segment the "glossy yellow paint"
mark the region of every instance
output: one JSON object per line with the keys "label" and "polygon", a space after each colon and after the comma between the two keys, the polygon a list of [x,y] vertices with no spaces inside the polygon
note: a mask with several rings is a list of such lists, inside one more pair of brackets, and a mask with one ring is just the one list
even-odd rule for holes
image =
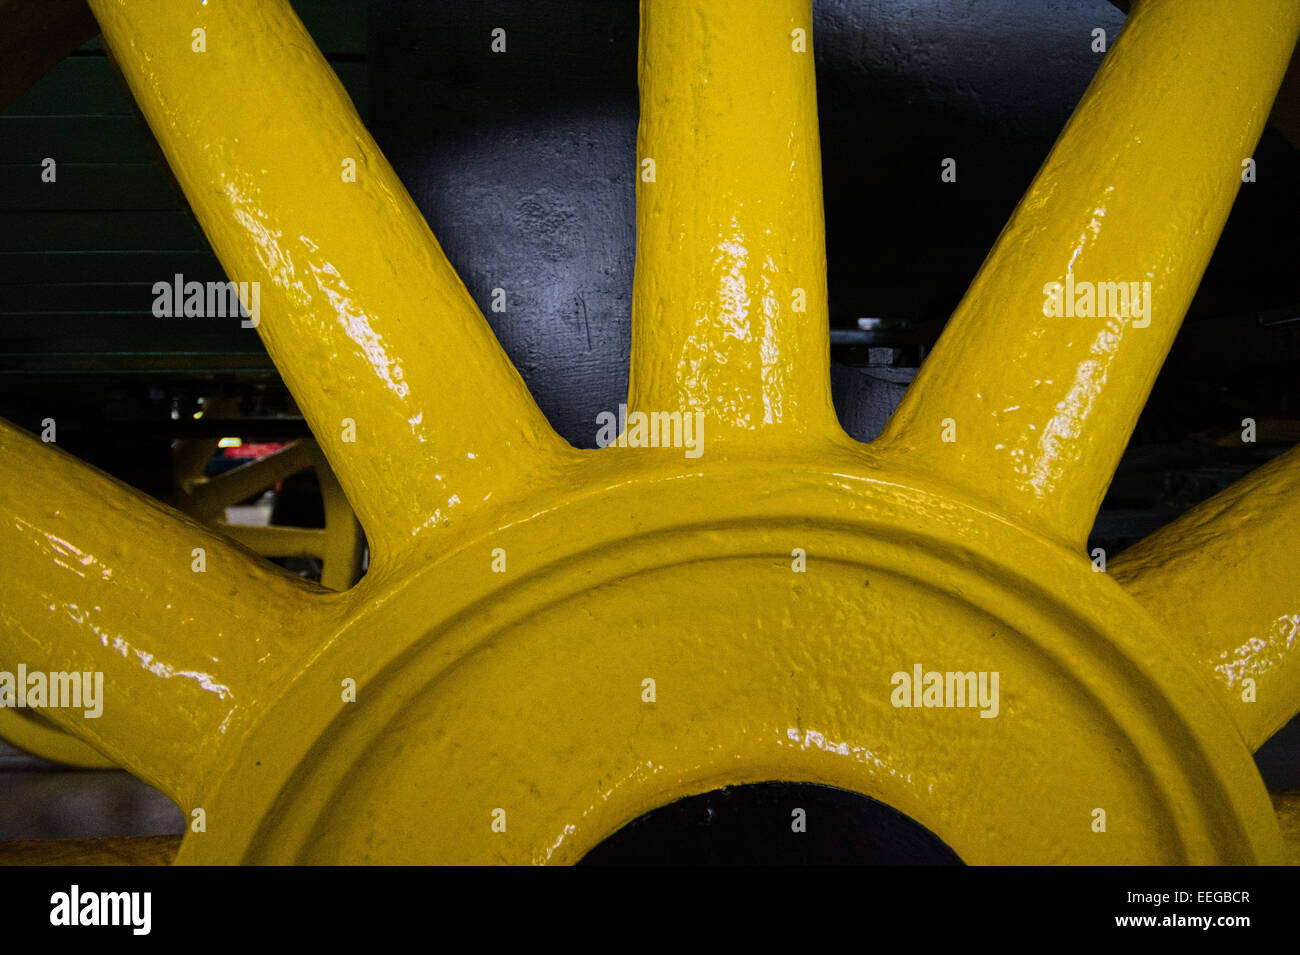
{"label": "glossy yellow paint", "polygon": [[[203,5],[109,0],[92,4],[104,38],[231,281],[261,283],[259,332],[362,521],[376,566],[411,548],[428,531],[458,522],[470,506],[522,488],[554,471],[567,446],[552,432],[413,203],[357,115],[347,94],[288,4],[213,2]],[[469,418],[460,412],[466,395],[473,395],[479,413]],[[200,30],[205,52],[195,52]]]}
{"label": "glossy yellow paint", "polygon": [[665,0],[642,5],[640,68],[641,113],[638,138],[637,235],[629,409],[650,412],[699,411],[706,415],[709,442],[726,441],[738,433],[751,442],[758,435],[788,443],[807,433],[819,438],[836,428],[829,386],[829,339],[820,158],[809,4],[796,0],[774,2]]}
{"label": "glossy yellow paint", "polygon": [[309,443],[295,442],[256,461],[251,461],[211,478],[200,475],[185,482],[173,501],[174,506],[198,520],[208,522],[224,520],[227,508],[273,486],[277,481],[311,467],[313,463]]}
{"label": "glossy yellow paint", "polygon": [[1300,699],[1300,578],[1295,562],[1296,543],[1300,536],[1300,449],[1293,448],[1125,552],[1112,566],[1113,575],[1185,649],[1220,692],[1225,705],[1249,747],[1256,749],[1291,718]]}
{"label": "glossy yellow paint", "polygon": [[280,683],[310,654],[311,642],[300,636],[337,604],[337,596],[274,568],[209,529],[83,465],[66,454],[7,425],[0,425],[0,485],[6,489],[5,521],[0,526],[0,548],[15,571],[7,579],[0,661],[50,671],[103,672],[106,704],[99,719],[84,719],[78,711],[47,708],[41,713],[185,805],[211,785],[210,770],[220,751],[233,743]]}
{"label": "glossy yellow paint", "polygon": [[82,769],[114,769],[116,764],[80,739],[47,720],[37,710],[6,708],[0,708],[0,739],[36,756],[51,762]]}
{"label": "glossy yellow paint", "polygon": [[[705,414],[705,453],[693,459],[677,447],[570,450],[546,426],[288,5],[90,0],[116,55],[232,278],[264,281],[262,332],[380,552],[378,565],[352,590],[335,594],[285,578],[204,529],[10,429],[0,430],[0,551],[20,558],[0,637],[0,659],[105,668],[112,682],[103,720],[58,719],[207,819],[181,846],[178,862],[571,862],[643,811],[728,783],[811,780],[867,794],[910,814],[971,862],[1281,862],[1280,828],[1245,739],[1192,641],[1137,582],[1132,593],[1092,567],[1077,547],[1227,207],[1235,174],[1195,157],[1248,149],[1300,24],[1300,2],[1269,0],[1224,35],[1232,3],[1141,5],[884,441],[863,448],[837,429],[826,394],[826,319],[811,47],[796,49],[794,32],[810,23],[808,3],[643,3],[640,156],[655,159],[655,182],[641,181],[631,407]],[[1071,263],[1092,281],[1151,271],[1158,305],[1150,327],[1045,319],[1030,293]],[[923,670],[998,673],[997,707],[897,707],[895,674]],[[1184,81],[1217,131],[1188,152],[1189,169],[1168,168],[1192,121]],[[945,450],[928,438],[951,401],[958,440]],[[1296,597],[1295,575],[1263,583],[1277,602]],[[340,159],[360,152],[358,183],[336,182]],[[1243,550],[1227,575],[1250,581],[1257,557]],[[366,423],[352,443],[332,431],[341,415]],[[210,547],[206,574],[189,572],[190,547]],[[208,53],[190,52],[191,29],[207,28]],[[1300,707],[1295,692],[1262,722]]]}
{"label": "glossy yellow paint", "polygon": [[[330,590],[346,590],[360,577],[363,543],[355,515],[314,440],[297,441],[280,451],[209,480],[201,474],[218,445],[216,438],[182,442],[172,451],[178,491],[170,503],[187,515],[212,526],[255,553],[269,557],[312,557],[321,560],[320,583]],[[322,495],[325,527],[321,529],[230,524],[225,521],[225,509],[273,485],[276,481],[307,468],[315,469]],[[0,708],[0,738],[46,760],[85,769],[113,769],[117,765],[95,749],[46,720],[37,709]]]}
{"label": "glossy yellow paint", "polygon": [[[1018,520],[1075,547],[1082,547],[1107,486],[1215,245],[1241,183],[1242,160],[1252,155],[1295,44],[1300,5],[1290,0],[1251,3],[1248,17],[1235,0],[1145,0],[1129,19],[1030,188],[1018,206],[879,442],[892,450],[907,469],[941,475]],[[1076,306],[1101,283],[1149,284],[1142,316],[1115,317],[1107,292],[1107,315],[1045,317],[1047,283],[1074,283]],[[958,441],[944,442],[944,419],[954,420]]]}

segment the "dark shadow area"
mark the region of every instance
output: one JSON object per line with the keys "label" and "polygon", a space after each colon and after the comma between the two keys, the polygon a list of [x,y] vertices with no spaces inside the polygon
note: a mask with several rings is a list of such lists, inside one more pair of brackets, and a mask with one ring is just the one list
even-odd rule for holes
{"label": "dark shadow area", "polygon": [[581,860],[580,865],[961,865],[961,859],[928,829],[883,803],[857,793],[812,783],[768,782],[723,788],[684,798],[639,817],[602,842]]}

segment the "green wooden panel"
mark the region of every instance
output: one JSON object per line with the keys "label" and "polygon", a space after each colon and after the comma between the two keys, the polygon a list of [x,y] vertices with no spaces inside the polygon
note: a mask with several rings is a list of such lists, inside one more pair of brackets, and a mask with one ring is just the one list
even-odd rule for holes
{"label": "green wooden panel", "polygon": [[0,213],[0,251],[139,249],[193,251],[210,251],[208,244],[188,212],[103,211],[99,212],[22,212]]}
{"label": "green wooden panel", "polygon": [[222,280],[226,277],[215,255],[205,252],[184,252],[148,250],[95,250],[75,252],[58,252],[40,251],[0,253],[0,286],[33,283],[47,284],[74,283],[151,283],[180,273],[188,278],[201,281]]}
{"label": "green wooden panel", "polygon": [[49,284],[72,283],[149,283],[179,273],[199,281],[224,280],[225,276],[216,255],[205,252],[182,252],[159,250],[95,250],[64,252],[37,251],[0,253],[0,286],[32,283]]}
{"label": "green wooden panel", "polygon": [[12,116],[92,115],[110,114],[131,115],[132,109],[114,77],[105,56],[72,56],[63,60],[9,106],[3,115]]}
{"label": "green wooden panel", "polygon": [[[102,382],[117,383],[123,375],[139,376],[153,386],[168,388],[193,379],[228,379],[236,375],[242,381],[279,382],[280,376],[267,355],[254,353],[226,353],[216,349],[198,349],[191,351],[163,352],[53,352],[0,352],[0,386],[23,389],[87,387],[92,395]],[[87,403],[93,408],[102,404],[102,398],[90,398]]]}
{"label": "green wooden panel", "polygon": [[53,157],[58,163],[81,162],[115,163],[122,162],[154,162],[156,158],[143,125],[133,116],[115,115],[71,117],[61,116],[11,116],[3,113],[0,117],[0,164],[39,164],[45,157]]}
{"label": "green wooden panel", "polygon": [[18,212],[119,210],[128,211],[148,210],[159,211],[182,210],[185,205],[159,166],[153,163],[133,164],[91,163],[57,163],[55,182],[42,182],[40,165],[0,165],[0,212]]}
{"label": "green wooden panel", "polygon": [[241,328],[237,319],[157,318],[147,310],[127,313],[37,313],[0,315],[0,354],[42,352],[54,353],[119,352],[168,354],[209,351],[228,353],[259,354],[265,351],[256,330]]}
{"label": "green wooden panel", "polygon": [[[181,274],[189,281],[225,280],[224,271],[159,165],[146,129],[114,76],[97,37],[58,65],[0,115],[0,377],[81,374],[112,377],[121,374],[241,375],[275,379],[274,370],[255,331],[240,328],[238,319],[157,319],[151,313],[153,283]],[[368,113],[367,0],[290,0],[364,118]],[[56,183],[42,183],[40,162],[50,156],[59,163]]]}
{"label": "green wooden panel", "polygon": [[[151,310],[155,297],[152,282],[37,284],[0,285],[0,314],[52,312],[57,313],[82,312],[88,313]],[[185,281],[224,281],[224,276],[184,275]],[[174,279],[173,273],[158,274],[154,281],[164,281],[171,285]]]}

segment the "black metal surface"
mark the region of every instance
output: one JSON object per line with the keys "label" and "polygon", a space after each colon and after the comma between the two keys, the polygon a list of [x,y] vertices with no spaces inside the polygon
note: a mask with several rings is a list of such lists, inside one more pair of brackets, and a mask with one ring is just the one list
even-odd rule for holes
{"label": "black metal surface", "polygon": [[[638,5],[627,0],[573,0],[520,3],[426,3],[419,0],[377,0],[371,10],[373,133],[420,207],[448,255],[552,424],[575,445],[594,447],[596,413],[626,400],[634,226],[634,155],[638,107],[636,81]],[[490,52],[491,30],[506,28],[507,53]],[[492,289],[506,290],[506,312],[491,311]]]}
{"label": "black metal surface", "polygon": [[580,865],[962,865],[961,859],[929,830],[883,803],[853,792],[811,783],[768,782],[723,788],[676,801],[633,820],[586,855]]}

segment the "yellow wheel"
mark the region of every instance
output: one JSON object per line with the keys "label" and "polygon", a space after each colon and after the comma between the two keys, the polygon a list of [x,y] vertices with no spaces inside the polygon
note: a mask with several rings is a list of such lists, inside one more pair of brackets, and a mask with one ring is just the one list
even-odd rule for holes
{"label": "yellow wheel", "polygon": [[[1084,553],[1085,535],[1218,236],[1300,31],[1298,0],[1259,0],[1245,18],[1233,0],[1140,3],[882,437],[865,447],[841,433],[831,406],[819,156],[809,0],[646,0],[642,6],[633,351],[625,434],[597,452],[575,451],[553,433],[289,5],[90,0],[110,46],[231,280],[262,283],[262,336],[362,523],[373,552],[366,578],[340,593],[283,574],[202,526],[11,428],[0,429],[0,548],[9,558],[0,657],[51,670],[103,671],[108,691],[100,719],[52,708],[48,716],[170,795],[193,819],[180,862],[576,862],[631,820],[683,797],[750,781],[816,782],[874,798],[912,817],[970,863],[1281,862],[1283,838],[1250,754],[1300,707],[1297,451],[1284,455],[1099,571]],[[1100,295],[1052,315],[1051,283]],[[1114,285],[1137,289],[1125,308],[1097,309]]]}
{"label": "yellow wheel", "polygon": [[[364,555],[363,537],[341,488],[314,440],[300,440],[257,460],[209,479],[190,470],[177,476],[180,490],[171,503],[181,511],[218,528],[223,534],[262,556],[279,558],[306,557],[320,561],[320,584],[332,590],[346,590],[359,579]],[[288,477],[308,469],[315,471],[321,492],[325,527],[313,528],[273,525],[251,525],[226,522],[226,509]],[[177,460],[194,459],[194,454],[176,454]],[[184,445],[179,451],[192,450]]]}
{"label": "yellow wheel", "polygon": [[[203,469],[218,447],[216,440],[179,441],[173,452],[175,479],[178,490],[171,502],[179,510],[222,531],[225,536],[266,557],[310,557],[321,562],[321,585],[333,590],[347,589],[359,579],[364,553],[363,536],[347,501],[314,440],[295,441],[281,450],[212,479],[203,478]],[[325,526],[321,528],[227,524],[226,509],[287,477],[307,469],[315,470],[321,491]],[[82,741],[47,721],[38,709],[0,708],[0,738],[48,761],[86,769],[116,769],[116,764]],[[224,402],[227,411],[234,411],[234,403]]]}

